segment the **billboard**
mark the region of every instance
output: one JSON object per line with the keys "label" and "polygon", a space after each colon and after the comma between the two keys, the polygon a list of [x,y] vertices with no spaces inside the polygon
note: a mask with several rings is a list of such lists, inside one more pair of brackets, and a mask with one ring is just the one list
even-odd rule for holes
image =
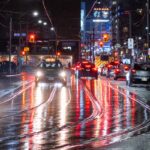
{"label": "billboard", "polygon": [[94,9],[93,7],[93,22],[109,22],[110,20],[110,9],[108,8],[95,7]]}

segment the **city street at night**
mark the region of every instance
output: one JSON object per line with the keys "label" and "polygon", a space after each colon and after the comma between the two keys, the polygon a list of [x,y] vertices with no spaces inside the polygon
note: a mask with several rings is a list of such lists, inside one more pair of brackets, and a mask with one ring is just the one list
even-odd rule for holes
{"label": "city street at night", "polygon": [[[7,149],[11,148],[16,149],[98,149],[106,147],[111,150],[114,147],[123,147],[133,140],[132,149],[136,149],[137,147],[136,139],[142,138],[144,140],[149,137],[150,113],[150,108],[148,99],[149,95],[149,90],[145,88],[139,89],[138,87],[126,88],[125,81],[118,81],[106,80],[106,78],[99,78],[98,80],[76,79],[72,74],[71,79],[66,87],[57,84],[41,83],[37,86],[35,86],[33,75],[26,73],[24,73],[13,83],[9,80],[17,77],[8,77],[7,81],[3,81],[9,86],[3,87],[3,94],[6,87],[6,94],[1,98],[0,107],[0,149]],[[146,148],[147,146],[143,141],[140,145]],[[142,90],[142,93],[138,92]],[[12,85],[9,84],[10,81]]]}
{"label": "city street at night", "polygon": [[150,37],[149,0],[0,0],[0,150],[150,150]]}

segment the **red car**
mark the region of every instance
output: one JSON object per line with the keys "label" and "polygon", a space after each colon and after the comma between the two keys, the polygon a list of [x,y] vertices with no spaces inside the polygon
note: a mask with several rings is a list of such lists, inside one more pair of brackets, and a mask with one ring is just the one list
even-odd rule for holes
{"label": "red car", "polygon": [[75,74],[77,78],[86,77],[93,77],[97,79],[98,77],[98,70],[96,66],[94,66],[96,65],[88,61],[84,60],[85,61],[78,62],[75,67]]}

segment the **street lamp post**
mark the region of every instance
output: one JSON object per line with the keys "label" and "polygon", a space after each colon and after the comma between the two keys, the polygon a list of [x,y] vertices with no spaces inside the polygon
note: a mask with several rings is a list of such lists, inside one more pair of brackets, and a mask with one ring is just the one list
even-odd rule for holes
{"label": "street lamp post", "polygon": [[132,35],[132,18],[130,10],[128,13],[129,13],[129,36],[131,39]]}
{"label": "street lamp post", "polygon": [[149,0],[147,0],[147,44],[149,49],[149,13],[150,15],[149,6]]}
{"label": "street lamp post", "polygon": [[95,47],[94,49],[95,43],[95,28],[93,28],[93,37],[92,41],[93,39],[92,46],[93,46],[92,53],[92,63],[94,63],[95,56],[94,55]]}
{"label": "street lamp post", "polygon": [[11,75],[11,56],[12,42],[12,18],[10,17],[9,30],[9,72]]}
{"label": "street lamp post", "polygon": [[[22,64],[21,57],[20,56],[20,52],[22,48],[24,45],[22,42],[22,25],[25,24],[26,24],[26,38],[25,43],[27,47],[28,45],[28,39],[29,27],[29,23],[28,19],[27,22],[24,22],[20,20],[24,18],[23,17],[27,16],[29,12],[30,11],[28,11],[24,13],[19,16],[19,30],[20,34],[19,39],[19,45],[17,53],[18,57],[18,69],[19,67],[18,71],[21,72]],[[33,17],[37,17],[39,14],[39,12],[37,11],[33,11],[32,14]],[[26,65],[27,63],[27,54],[26,56]]]}
{"label": "street lamp post", "polygon": [[58,51],[58,46],[59,42],[58,35],[56,31],[56,30],[57,29],[52,26],[50,29],[51,32],[52,30],[55,34],[55,53],[56,61],[58,59],[57,55]]}

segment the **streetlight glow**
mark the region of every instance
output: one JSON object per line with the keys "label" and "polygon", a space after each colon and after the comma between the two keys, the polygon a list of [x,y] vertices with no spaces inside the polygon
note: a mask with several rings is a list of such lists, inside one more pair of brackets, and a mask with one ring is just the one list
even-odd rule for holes
{"label": "streetlight glow", "polygon": [[47,22],[44,22],[43,25],[46,26],[47,24]]}
{"label": "streetlight glow", "polygon": [[50,30],[53,31],[55,30],[54,27],[51,27]]}
{"label": "streetlight glow", "polygon": [[34,11],[33,13],[33,17],[34,15],[35,17],[39,15],[40,14],[36,11]]}
{"label": "streetlight glow", "polygon": [[38,20],[38,22],[40,25],[43,21],[42,20]]}

